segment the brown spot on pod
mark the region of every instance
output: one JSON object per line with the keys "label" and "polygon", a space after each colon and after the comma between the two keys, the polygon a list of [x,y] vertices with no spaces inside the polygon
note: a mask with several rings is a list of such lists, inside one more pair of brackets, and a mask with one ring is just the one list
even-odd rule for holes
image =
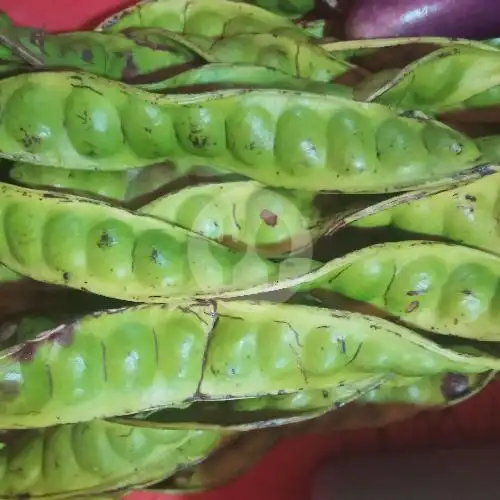
{"label": "brown spot on pod", "polygon": [[31,43],[32,43],[36,46],[44,53],[45,53],[44,46],[45,38],[45,34],[43,31],[37,30],[33,30],[31,33],[29,38]]}
{"label": "brown spot on pod", "polygon": [[139,69],[136,64],[134,60],[134,56],[131,52],[126,55],[125,62],[125,66],[122,72],[122,77],[124,81],[127,81],[136,77],[139,72]]}
{"label": "brown spot on pod", "polygon": [[467,395],[470,391],[469,379],[466,375],[458,373],[449,373],[444,375],[442,380],[441,387],[441,392],[447,401],[452,401]]}
{"label": "brown spot on pod", "polygon": [[278,221],[278,216],[272,212],[266,209],[265,209],[261,211],[260,216],[261,220],[267,225],[272,227],[276,226],[276,225]]}
{"label": "brown spot on pod", "polygon": [[105,248],[113,246],[115,243],[115,239],[111,234],[106,231],[103,231],[99,240],[98,245],[99,248]]}
{"label": "brown spot on pod", "polygon": [[91,63],[93,60],[93,54],[91,49],[87,48],[81,51],[81,59],[85,62],[87,63]]}
{"label": "brown spot on pod", "polygon": [[28,342],[20,347],[16,352],[12,353],[12,358],[20,363],[29,362],[33,361],[34,358],[39,346],[39,343],[32,342]]}
{"label": "brown spot on pod", "polygon": [[406,312],[409,313],[410,313],[418,309],[419,305],[419,301],[412,301],[408,306]]}
{"label": "brown spot on pod", "polygon": [[67,325],[62,325],[53,330],[47,338],[48,342],[52,341],[57,343],[63,346],[69,346],[73,343],[75,334],[76,326],[75,324],[69,324]]}
{"label": "brown spot on pod", "polygon": [[465,199],[472,202],[476,202],[477,200],[478,199],[474,196],[469,194],[466,194],[465,197]]}

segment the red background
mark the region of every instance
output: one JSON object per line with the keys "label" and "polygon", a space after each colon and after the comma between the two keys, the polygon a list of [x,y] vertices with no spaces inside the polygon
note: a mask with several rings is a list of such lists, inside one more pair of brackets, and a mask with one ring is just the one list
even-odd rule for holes
{"label": "red background", "polygon": [[[298,437],[281,443],[254,469],[224,488],[205,494],[188,496],[193,500],[223,500],[236,498],[240,500],[254,500],[257,496],[261,500],[304,500],[308,498],[312,477],[316,469],[326,459],[352,453],[388,452],[475,444],[500,440],[500,425],[496,422],[500,414],[500,383],[496,382],[474,398],[465,403],[446,411],[421,415],[411,421],[393,425],[381,430],[334,433]],[[53,31],[63,31],[93,26],[95,22],[115,10],[135,2],[127,0],[0,0],[0,8],[8,13],[17,23],[35,26]],[[179,500],[186,497],[143,494],[133,494],[127,500]]]}

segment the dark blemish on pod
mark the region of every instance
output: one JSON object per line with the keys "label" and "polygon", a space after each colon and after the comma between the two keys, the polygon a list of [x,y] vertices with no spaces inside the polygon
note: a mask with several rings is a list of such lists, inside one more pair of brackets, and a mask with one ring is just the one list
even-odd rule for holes
{"label": "dark blemish on pod", "polygon": [[38,345],[34,343],[27,343],[21,347],[18,351],[12,354],[12,358],[20,363],[33,361],[33,360],[38,349]]}
{"label": "dark blemish on pod", "polygon": [[441,387],[441,392],[446,399],[450,401],[462,397],[466,395],[470,392],[470,388],[469,381],[467,375],[462,374],[458,373],[449,373],[444,375],[442,380]]}
{"label": "dark blemish on pod", "polygon": [[126,55],[126,61],[125,66],[122,73],[122,78],[125,80],[133,78],[139,73],[139,69],[134,60],[134,56],[131,52]]}
{"label": "dark blemish on pod", "polygon": [[263,209],[260,214],[261,219],[265,224],[269,226],[274,227],[277,225],[278,220],[278,216],[272,212],[266,209]]}
{"label": "dark blemish on pod", "polygon": [[91,50],[87,48],[83,50],[81,54],[81,58],[84,62],[89,63],[91,63],[93,60],[93,54]]}
{"label": "dark blemish on pod", "polygon": [[63,346],[69,346],[73,344],[76,328],[75,324],[68,324],[70,325],[65,325],[60,328],[56,330],[49,336],[47,340],[56,342]]}
{"label": "dark blemish on pod", "polygon": [[63,279],[65,282],[69,281],[71,276],[69,272],[64,272],[63,275]]}
{"label": "dark blemish on pod", "polygon": [[154,248],[151,253],[151,261],[156,264],[159,265],[162,263],[163,259],[161,252],[158,249]]}
{"label": "dark blemish on pod", "polygon": [[412,291],[408,291],[407,294],[409,296],[416,296],[421,295],[426,293],[426,291],[424,290],[410,290]]}
{"label": "dark blemish on pod", "polygon": [[419,305],[420,305],[419,301],[412,301],[408,306],[406,310],[407,313],[410,313],[418,309]]}
{"label": "dark blemish on pod", "polygon": [[45,41],[45,33],[42,31],[37,30],[33,30],[29,38],[30,42],[32,43],[42,51],[42,53],[45,53],[44,43]]}
{"label": "dark blemish on pod", "polygon": [[107,248],[112,246],[116,244],[116,239],[110,234],[106,231],[103,231],[103,232],[99,241],[97,245],[100,248]]}
{"label": "dark blemish on pod", "polygon": [[465,199],[472,202],[476,202],[477,200],[478,199],[474,196],[469,194],[466,194],[465,197]]}
{"label": "dark blemish on pod", "polygon": [[61,194],[53,193],[46,192],[42,194],[42,198],[47,199],[53,199],[64,198],[66,197],[59,195]]}
{"label": "dark blemish on pod", "polygon": [[328,390],[324,389],[323,391],[322,389],[322,395],[324,399],[325,397],[325,399],[329,397],[329,393]]}
{"label": "dark blemish on pod", "polygon": [[79,84],[71,83],[71,85],[74,89],[75,88],[87,89],[101,96],[103,96],[103,93],[88,85],[83,84]]}
{"label": "dark blemish on pod", "polygon": [[86,125],[89,123],[89,115],[87,111],[83,111],[82,113],[77,114],[77,116],[85,126]]}

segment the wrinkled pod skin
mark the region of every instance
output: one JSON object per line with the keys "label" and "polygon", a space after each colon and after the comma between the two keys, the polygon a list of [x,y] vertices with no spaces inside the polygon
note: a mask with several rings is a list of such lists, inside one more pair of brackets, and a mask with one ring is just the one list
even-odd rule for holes
{"label": "wrinkled pod skin", "polygon": [[56,190],[78,195],[124,203],[128,204],[147,197],[158,191],[162,192],[168,186],[181,178],[191,176],[200,181],[205,178],[217,177],[223,179],[228,174],[219,170],[207,168],[196,168],[184,171],[171,164],[159,164],[122,171],[97,171],[66,169],[21,163],[16,163],[9,173],[10,178],[17,183],[34,189]]}
{"label": "wrinkled pod skin", "polygon": [[114,421],[128,425],[161,428],[193,428],[226,429],[237,431],[245,431],[293,424],[321,417],[325,414],[339,409],[352,402],[359,404],[405,404],[423,407],[444,407],[459,403],[481,391],[494,378],[494,371],[477,374],[444,373],[425,377],[389,377],[384,381],[375,384],[363,383],[357,384],[357,394],[352,387],[346,386],[347,392],[341,388],[306,391],[283,395],[248,398],[234,401],[216,402],[198,402],[184,409],[165,409],[143,415],[139,414],[133,417],[118,417]]}
{"label": "wrinkled pod skin", "polygon": [[444,335],[451,335],[480,340],[497,341],[499,337],[498,322],[500,291],[500,257],[483,251],[460,245],[429,241],[412,240],[373,245],[331,261],[310,274],[298,288],[302,290],[309,290],[324,303],[328,303],[328,293],[333,292],[361,302],[367,303],[411,326]]}
{"label": "wrinkled pod skin", "polygon": [[[397,73],[389,75],[387,81],[382,81],[378,87],[374,89],[368,84],[369,92],[365,90],[355,93],[357,98],[371,102],[378,102],[389,105],[395,105],[402,109],[417,109],[430,113],[441,113],[469,106],[474,107],[478,105],[474,98],[480,95],[484,105],[488,105],[488,99],[484,99],[485,95],[492,91],[498,102],[498,89],[500,85],[500,51],[475,46],[457,45],[440,49],[410,64]],[[361,87],[368,86],[365,81]]]}
{"label": "wrinkled pod skin", "polygon": [[33,339],[0,352],[0,429],[39,427],[130,414],[167,407],[183,407],[196,401],[227,400],[293,393],[303,390],[342,389],[344,395],[359,394],[357,384],[384,381],[390,373],[415,378],[450,372],[472,374],[498,369],[500,362],[496,356],[465,353],[443,347],[403,327],[379,318],[350,312],[267,302],[221,301],[208,304],[146,305],[93,314],[43,332]]}
{"label": "wrinkled pod skin", "polygon": [[[133,82],[137,78],[168,68],[181,70],[202,63],[204,54],[191,50],[189,44],[183,43],[182,37],[165,36],[162,44],[153,44],[138,36],[133,39],[119,34],[106,34],[95,32],[74,32],[51,34],[38,29],[21,27],[0,30],[0,59],[14,64],[20,72],[31,67],[40,68],[74,68],[116,80]],[[0,73],[11,71],[10,64],[5,67],[1,65]]]}
{"label": "wrinkled pod skin", "polygon": [[168,159],[180,167],[206,164],[245,175],[270,186],[317,191],[336,191],[348,193],[368,193],[395,192],[457,182],[466,173],[475,172],[479,177],[496,170],[484,161],[474,142],[463,135],[433,120],[400,116],[397,111],[377,104],[361,103],[331,95],[317,95],[275,90],[230,90],[198,94],[159,96],[93,75],[58,72],[26,74],[0,81],[1,103],[0,154],[4,158],[57,167],[112,170],[136,168]]}
{"label": "wrinkled pod skin", "polygon": [[118,32],[131,28],[159,28],[189,35],[198,35],[219,38],[244,33],[266,33],[279,30],[295,38],[309,38],[308,34],[290,20],[275,14],[257,6],[225,0],[219,0],[215,9],[212,0],[165,0],[154,2],[144,0],[107,18],[96,27],[97,31]]}
{"label": "wrinkled pod skin", "polygon": [[273,68],[296,77],[306,78],[315,81],[357,84],[363,81],[367,76],[367,72],[360,70],[346,61],[338,60],[327,52],[322,47],[305,40],[295,40],[290,37],[264,33],[256,34],[239,34],[227,37],[214,39],[209,37],[187,36],[188,40],[201,51],[210,55],[212,59],[222,63],[242,63]]}
{"label": "wrinkled pod skin", "polygon": [[108,297],[138,302],[164,302],[168,299],[179,299],[187,297],[239,296],[282,288],[280,280],[304,275],[313,265],[308,259],[292,260],[281,263],[271,262],[252,252],[238,253],[211,240],[150,216],[136,214],[124,209],[111,206],[103,202],[60,193],[36,191],[1,183],[0,212],[2,235],[0,239],[0,261],[15,272],[39,281],[80,289]]}
{"label": "wrinkled pod skin", "polygon": [[17,498],[22,497],[59,499],[106,493],[154,483],[171,475],[183,467],[195,464],[213,452],[220,444],[223,436],[220,432],[203,430],[162,430],[134,428],[119,424],[95,420],[94,421],[7,434],[6,446],[0,450],[0,498]]}

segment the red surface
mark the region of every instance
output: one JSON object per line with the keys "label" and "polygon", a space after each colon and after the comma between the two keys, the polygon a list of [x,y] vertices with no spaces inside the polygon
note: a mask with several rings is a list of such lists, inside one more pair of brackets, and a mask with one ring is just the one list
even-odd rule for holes
{"label": "red surface", "polygon": [[[389,452],[395,451],[444,447],[482,443],[488,441],[500,441],[500,383],[495,383],[476,397],[463,404],[444,412],[425,414],[411,421],[391,426],[381,430],[333,433],[295,438],[279,445],[254,469],[225,488],[202,495],[190,495],[191,500],[226,500],[230,499],[249,500],[307,500],[313,472],[326,458],[354,453]],[[0,7],[18,23],[38,26],[52,31],[65,31],[92,25],[93,20],[101,18],[119,7],[134,3],[129,0],[0,0]],[[128,500],[179,500],[184,497],[135,494],[130,496]]]}

